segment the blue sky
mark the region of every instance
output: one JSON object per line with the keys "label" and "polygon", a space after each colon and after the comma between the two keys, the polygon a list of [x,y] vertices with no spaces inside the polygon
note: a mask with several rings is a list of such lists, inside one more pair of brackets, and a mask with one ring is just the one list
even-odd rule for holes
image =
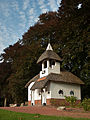
{"label": "blue sky", "polygon": [[18,42],[19,38],[21,39],[23,34],[28,30],[30,26],[34,25],[34,23],[38,21],[38,17],[39,15],[48,11],[57,11],[57,10],[59,6],[59,2],[60,4],[61,0],[0,0],[0,53],[2,53],[4,48],[9,47],[7,46],[14,44],[17,40]]}

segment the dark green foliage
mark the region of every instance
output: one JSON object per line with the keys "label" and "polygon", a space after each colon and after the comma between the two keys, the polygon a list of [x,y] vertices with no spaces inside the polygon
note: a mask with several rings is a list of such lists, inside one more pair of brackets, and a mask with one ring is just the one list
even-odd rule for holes
{"label": "dark green foliage", "polygon": [[65,99],[70,105],[72,107],[75,105],[77,98],[73,96],[65,96]]}
{"label": "dark green foliage", "polygon": [[82,102],[82,105],[85,111],[90,111],[90,98],[88,99],[85,98]]}
{"label": "dark green foliage", "polygon": [[11,63],[2,62],[4,63],[0,64],[0,102],[1,100],[0,105],[1,106],[5,105],[4,104],[5,97],[7,100],[10,96],[9,92],[8,94],[9,85],[8,87],[9,81],[7,80],[10,75],[12,70],[11,69]]}
{"label": "dark green foliage", "polygon": [[[62,0],[61,5],[61,6],[58,11],[59,15],[60,25],[61,23],[65,26],[62,26],[62,39],[64,42],[64,46],[62,50],[63,59],[64,59],[62,64],[65,68],[66,69],[70,71],[80,78],[82,80],[86,83],[84,84],[86,85],[82,86],[82,99],[85,95],[86,97],[90,97],[90,88],[89,90],[90,85],[89,68],[89,54],[90,56],[89,47],[90,26],[89,22],[90,16],[89,12],[90,8],[90,1],[88,0],[81,1],[75,0],[76,1],[69,0],[71,1],[66,0]],[[77,7],[80,2],[82,4],[80,9]]]}

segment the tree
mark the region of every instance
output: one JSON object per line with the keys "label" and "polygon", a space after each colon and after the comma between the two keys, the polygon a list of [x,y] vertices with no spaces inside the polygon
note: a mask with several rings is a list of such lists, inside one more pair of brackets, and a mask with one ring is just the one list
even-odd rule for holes
{"label": "tree", "polygon": [[9,99],[10,95],[8,93],[8,82],[7,78],[10,76],[11,72],[11,64],[10,63],[2,62],[4,63],[0,63],[0,99],[5,101],[3,102],[4,101],[0,101],[2,102],[1,106],[4,104],[5,107],[7,103],[7,99]]}
{"label": "tree", "polygon": [[[89,72],[88,68],[89,64],[89,46],[89,31],[90,27],[89,20],[90,16],[89,14],[90,2],[88,0],[82,1],[75,1],[69,0],[71,1],[66,0],[62,0],[61,5],[61,6],[58,11],[58,13],[60,24],[62,24],[65,26],[62,26],[62,37],[64,44],[64,46],[62,50],[62,54],[64,59],[63,64],[64,68],[70,71],[79,77],[85,82],[85,84],[82,88],[83,97],[87,96],[90,97],[89,94],[90,90],[88,88],[90,87]],[[81,8],[78,8],[78,5],[81,4]],[[86,91],[88,92],[85,92]]]}
{"label": "tree", "polygon": [[[37,62],[37,57],[39,57],[37,53],[40,49],[39,48],[40,45],[36,43],[37,44],[32,44],[31,46],[21,45],[19,42],[17,43],[12,46],[10,46],[4,50],[6,52],[2,54],[2,56],[4,60],[4,63],[5,61],[7,66],[7,63],[11,65],[11,68],[12,70],[10,74],[5,80],[9,82],[5,84],[4,81],[2,80],[4,85],[6,85],[8,87],[8,91],[5,86],[5,88],[6,93],[7,91],[6,96],[9,95],[12,99],[11,103],[12,102],[17,103],[25,102],[27,99],[27,89],[25,89],[25,84],[35,75],[39,73],[37,72],[41,69],[38,67],[37,68],[36,60]],[[37,45],[36,52],[34,49]],[[2,93],[4,90],[3,88]],[[6,74],[4,73],[3,73],[4,75]],[[9,102],[9,97],[8,100]],[[33,71],[33,75],[32,73]],[[2,87],[4,87],[3,85]]]}

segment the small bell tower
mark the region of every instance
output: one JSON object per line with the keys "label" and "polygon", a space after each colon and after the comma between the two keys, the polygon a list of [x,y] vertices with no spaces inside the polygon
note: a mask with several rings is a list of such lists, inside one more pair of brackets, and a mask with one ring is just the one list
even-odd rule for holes
{"label": "small bell tower", "polygon": [[40,78],[44,77],[51,73],[61,74],[60,73],[60,63],[61,59],[53,50],[51,44],[50,46],[50,42],[47,47],[45,52],[40,56],[37,62],[37,63],[41,63],[42,65],[42,70],[40,72]]}

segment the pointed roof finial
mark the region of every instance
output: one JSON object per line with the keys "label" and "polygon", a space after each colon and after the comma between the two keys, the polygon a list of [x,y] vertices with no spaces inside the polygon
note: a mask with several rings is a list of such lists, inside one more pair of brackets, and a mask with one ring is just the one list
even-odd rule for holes
{"label": "pointed roof finial", "polygon": [[50,43],[49,42],[46,50],[52,50],[53,51],[52,47]]}

